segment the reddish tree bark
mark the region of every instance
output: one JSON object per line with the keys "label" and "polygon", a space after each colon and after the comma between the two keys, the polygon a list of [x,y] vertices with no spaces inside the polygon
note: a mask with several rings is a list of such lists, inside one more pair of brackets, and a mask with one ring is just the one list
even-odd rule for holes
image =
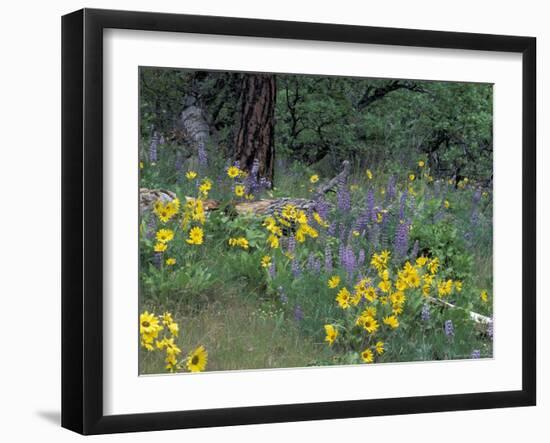
{"label": "reddish tree bark", "polygon": [[240,124],[236,137],[235,159],[239,161],[241,168],[250,172],[255,158],[259,163],[258,177],[263,177],[272,183],[274,170],[274,126],[276,83],[274,75],[264,74],[248,74],[243,77],[242,91],[241,95]]}

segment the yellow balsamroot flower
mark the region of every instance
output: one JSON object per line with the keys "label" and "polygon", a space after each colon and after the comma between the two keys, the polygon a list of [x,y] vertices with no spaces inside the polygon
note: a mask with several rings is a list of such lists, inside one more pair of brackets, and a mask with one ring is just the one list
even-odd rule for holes
{"label": "yellow balsamroot flower", "polygon": [[186,177],[188,180],[192,180],[196,178],[198,174],[197,173],[197,172],[191,170],[186,173]]}
{"label": "yellow balsamroot flower", "polygon": [[408,177],[411,182],[415,180],[415,178],[416,178],[414,174],[409,174],[409,177]]}
{"label": "yellow balsamroot flower", "polygon": [[389,293],[391,291],[392,285],[391,281],[387,280],[389,281],[382,281],[378,284],[378,288],[383,292],[385,293]]}
{"label": "yellow balsamroot flower", "polygon": [[228,242],[230,246],[237,246],[242,248],[246,250],[249,248],[249,243],[247,239],[243,237],[238,237],[240,238],[229,238]]}
{"label": "yellow balsamroot flower", "polygon": [[441,298],[450,294],[451,294],[453,286],[453,281],[449,279],[450,280],[444,281],[442,281],[438,282],[438,296]]}
{"label": "yellow balsamroot flower", "polygon": [[455,285],[455,289],[457,292],[461,292],[462,290],[462,282],[460,281],[455,281],[454,284]]}
{"label": "yellow balsamroot flower", "polygon": [[378,330],[379,326],[377,320],[370,316],[366,316],[362,321],[362,325],[363,327],[368,333],[373,334]]}
{"label": "yellow balsamroot flower", "polygon": [[388,304],[388,297],[386,296],[382,296],[379,298],[380,304],[384,305],[384,306]]}
{"label": "yellow balsamroot flower", "polygon": [[418,165],[421,169],[422,168],[425,166],[425,162],[423,160],[419,160],[421,161],[418,161]]}
{"label": "yellow balsamroot flower", "polygon": [[267,241],[271,248],[275,249],[279,248],[279,238],[273,234],[268,237]]}
{"label": "yellow balsamroot flower", "polygon": [[154,252],[159,253],[166,251],[167,247],[167,245],[166,243],[158,242],[154,245]]}
{"label": "yellow balsamroot flower", "polygon": [[172,230],[168,229],[161,229],[157,232],[156,237],[157,241],[162,243],[166,243],[170,241],[174,238],[174,233]]}
{"label": "yellow balsamroot flower", "polygon": [[364,362],[367,363],[372,363],[374,360],[374,355],[371,349],[365,349],[361,354],[361,356]]}
{"label": "yellow balsamroot flower", "polygon": [[206,178],[201,182],[201,184],[199,187],[199,191],[204,198],[208,197],[208,194],[209,192],[212,188],[212,182],[210,179]]}
{"label": "yellow balsamroot flower", "polygon": [[332,289],[336,288],[339,286],[340,282],[341,281],[339,276],[337,275],[333,276],[328,280],[328,287]]}
{"label": "yellow balsamroot flower", "polygon": [[377,299],[377,294],[375,288],[371,287],[366,288],[364,296],[368,301],[373,302]]}
{"label": "yellow balsamroot flower", "polygon": [[353,230],[352,233],[353,236],[358,237],[360,234],[360,232],[356,230]]}
{"label": "yellow balsamroot flower", "polygon": [[394,315],[398,315],[402,313],[403,312],[403,308],[402,305],[398,304],[393,304],[392,307],[392,314]]}
{"label": "yellow balsamroot flower", "polygon": [[414,272],[412,273],[410,273],[408,278],[407,281],[408,286],[411,287],[416,288],[420,286],[421,281],[419,276],[418,273]]}
{"label": "yellow balsamroot flower", "polygon": [[319,180],[319,176],[316,174],[315,174],[311,176],[309,180],[311,184],[317,183]]}
{"label": "yellow balsamroot flower", "polygon": [[323,220],[320,215],[316,212],[314,212],[313,215],[314,220],[316,221],[318,225],[325,228],[329,227],[329,223]]}
{"label": "yellow balsamroot flower", "polygon": [[301,210],[297,210],[296,213],[295,221],[300,224],[306,224],[308,223],[308,219],[306,214],[305,212]]}
{"label": "yellow balsamroot flower", "polygon": [[165,350],[167,354],[170,354],[175,356],[181,353],[181,349],[174,343],[174,338],[168,338],[164,337],[161,341],[157,341],[156,346],[157,344],[157,348],[161,350]]}
{"label": "yellow balsamroot flower", "polygon": [[338,331],[334,326],[330,324],[327,324],[324,326],[326,335],[325,340],[326,341],[331,345],[333,344],[336,339],[338,335]]}
{"label": "yellow balsamroot flower", "polygon": [[383,219],[383,214],[382,212],[378,212],[376,216],[377,216],[377,223],[382,223]]}
{"label": "yellow balsamroot flower", "polygon": [[271,267],[272,260],[271,262],[271,257],[266,255],[261,260],[261,266],[264,268],[268,268],[270,265]]}
{"label": "yellow balsamroot flower", "polygon": [[448,209],[450,208],[450,204],[448,200],[445,200],[444,202],[444,206],[447,210]]}
{"label": "yellow balsamroot flower", "polygon": [[395,284],[396,289],[400,291],[403,291],[408,288],[408,284],[406,280],[401,276],[398,278]]}
{"label": "yellow balsamroot flower", "polygon": [[383,323],[389,326],[390,328],[395,329],[398,327],[399,327],[399,322],[397,318],[395,315],[391,315],[383,318]]}
{"label": "yellow balsamroot flower", "polygon": [[400,305],[404,304],[407,298],[403,291],[396,291],[389,296],[389,298],[392,304],[398,304]]}
{"label": "yellow balsamroot flower", "polygon": [[161,317],[163,325],[167,325],[173,322],[173,319],[171,313],[167,312],[165,312],[165,313],[161,315]]}
{"label": "yellow balsamroot flower", "polygon": [[171,324],[170,322],[167,326],[171,334],[177,337],[179,333],[179,327],[177,323],[173,322]]}
{"label": "yellow balsamroot flower", "polygon": [[347,288],[344,287],[339,291],[337,295],[336,300],[337,301],[339,306],[343,309],[348,309],[350,306],[350,301],[351,295]]}
{"label": "yellow balsamroot flower", "polygon": [[428,297],[430,294],[431,288],[430,284],[425,284],[422,288],[422,294],[426,297]]}
{"label": "yellow balsamroot flower", "polygon": [[155,314],[144,311],[140,316],[140,334],[145,335],[154,335],[159,333],[163,328]]}
{"label": "yellow balsamroot flower", "polygon": [[168,258],[165,263],[167,264],[165,265],[172,266],[176,264],[176,259],[174,258]]}
{"label": "yellow balsamroot flower", "polygon": [[437,257],[433,259],[428,263],[428,269],[432,275],[436,273],[437,273],[439,266],[439,260]]}
{"label": "yellow balsamroot flower", "polygon": [[161,222],[165,223],[171,219],[175,214],[159,200],[155,205],[154,210]]}
{"label": "yellow balsamroot flower", "polygon": [[374,253],[370,263],[379,273],[386,269],[389,261],[390,255],[391,255],[389,251],[385,250],[378,254]]}
{"label": "yellow balsamroot flower", "polygon": [[139,163],[139,168],[142,169],[144,168],[144,163],[145,162],[141,161]]}
{"label": "yellow balsamroot flower", "polygon": [[235,187],[234,192],[236,196],[240,197],[244,196],[245,192],[245,187],[242,185],[238,185],[236,186]]}
{"label": "yellow balsamroot flower", "polygon": [[208,358],[208,354],[205,348],[202,345],[197,348],[188,356],[187,361],[187,369],[192,372],[201,372],[205,370],[207,364]]}
{"label": "yellow balsamroot flower", "polygon": [[355,307],[356,306],[359,304],[363,297],[363,292],[362,290],[358,290],[356,291],[355,291],[351,299],[351,305],[352,303]]}
{"label": "yellow balsamroot flower", "polygon": [[480,297],[483,302],[486,303],[488,302],[488,291],[486,290],[482,290],[480,294]]}
{"label": "yellow balsamroot flower", "polygon": [[230,166],[227,171],[227,175],[231,178],[235,178],[239,176],[241,171],[240,170],[238,167],[234,166]]}
{"label": "yellow balsamroot flower", "polygon": [[378,341],[375,345],[375,350],[378,355],[382,355],[383,354],[385,350],[384,346],[384,342],[380,341]]}
{"label": "yellow balsamroot flower", "polygon": [[377,311],[376,307],[372,306],[370,306],[366,308],[361,315],[367,317],[365,316],[375,317],[377,312]]}
{"label": "yellow balsamroot flower", "polygon": [[253,194],[246,194],[245,197],[246,200],[250,200],[249,201],[254,199],[255,198]]}
{"label": "yellow balsamroot flower", "polygon": [[286,219],[291,221],[295,220],[298,214],[298,212],[295,206],[291,204],[286,204],[283,208],[281,212],[282,217]]}
{"label": "yellow balsamroot flower", "polygon": [[421,256],[416,259],[416,262],[415,262],[417,266],[421,267],[425,266],[428,261],[428,258],[424,257],[426,256]]}
{"label": "yellow balsamroot flower", "polygon": [[199,227],[193,227],[189,232],[189,238],[185,240],[188,244],[201,245],[203,242],[203,238],[204,234],[202,229]]}
{"label": "yellow balsamroot flower", "polygon": [[371,179],[372,181],[373,175],[370,169],[367,169],[366,172],[367,177],[370,181]]}

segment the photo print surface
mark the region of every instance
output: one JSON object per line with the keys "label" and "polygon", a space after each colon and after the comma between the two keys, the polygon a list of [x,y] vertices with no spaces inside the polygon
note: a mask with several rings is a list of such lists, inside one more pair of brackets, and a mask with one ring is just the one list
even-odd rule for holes
{"label": "photo print surface", "polygon": [[139,245],[139,374],[157,374],[464,359],[493,358],[493,233],[492,210],[493,150],[493,88],[492,84],[283,74],[211,71],[149,67],[139,67]]}

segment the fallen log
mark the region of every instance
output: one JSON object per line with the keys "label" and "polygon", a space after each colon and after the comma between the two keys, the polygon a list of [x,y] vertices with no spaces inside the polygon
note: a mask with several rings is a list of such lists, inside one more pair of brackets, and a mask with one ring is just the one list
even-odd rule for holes
{"label": "fallen log", "polygon": [[483,332],[486,332],[488,327],[492,324],[493,320],[489,317],[480,314],[472,311],[469,311],[465,309],[452,304],[443,300],[428,296],[427,299],[430,303],[435,304],[446,307],[452,309],[460,309],[466,311],[471,319],[478,325]]}

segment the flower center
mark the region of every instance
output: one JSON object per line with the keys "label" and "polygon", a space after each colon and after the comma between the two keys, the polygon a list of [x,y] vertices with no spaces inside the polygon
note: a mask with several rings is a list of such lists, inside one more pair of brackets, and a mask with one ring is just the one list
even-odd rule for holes
{"label": "flower center", "polygon": [[147,321],[143,321],[142,324],[143,327],[146,328],[150,327],[150,323]]}
{"label": "flower center", "polygon": [[191,361],[191,364],[196,365],[197,365],[199,361],[199,357],[197,355],[193,356],[193,357]]}

